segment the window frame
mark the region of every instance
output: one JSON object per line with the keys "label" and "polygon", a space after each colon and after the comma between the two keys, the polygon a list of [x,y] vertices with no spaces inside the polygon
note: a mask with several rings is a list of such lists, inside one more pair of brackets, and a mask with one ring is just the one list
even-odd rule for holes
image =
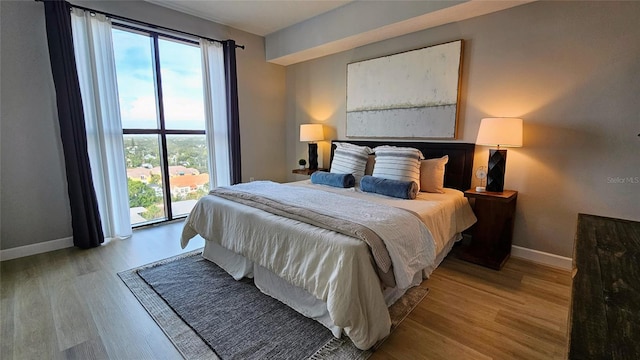
{"label": "window frame", "polygon": [[[157,111],[157,129],[125,128],[122,129],[122,135],[157,135],[159,139],[159,154],[161,167],[162,178],[163,200],[165,209],[164,214],[164,219],[151,220],[130,225],[134,228],[171,221],[186,218],[188,214],[181,215],[174,217],[172,206],[169,167],[168,158],[167,135],[206,135],[206,130],[172,129],[166,129],[165,120],[159,47],[159,39],[164,38],[182,43],[193,45],[200,47],[199,41],[180,36],[172,35],[164,31],[160,32],[152,29],[133,25],[118,21],[112,22],[112,29],[117,29],[123,31],[127,31],[150,37],[152,41],[151,45],[151,49],[153,53],[152,62]],[[207,143],[207,151],[209,151]]]}

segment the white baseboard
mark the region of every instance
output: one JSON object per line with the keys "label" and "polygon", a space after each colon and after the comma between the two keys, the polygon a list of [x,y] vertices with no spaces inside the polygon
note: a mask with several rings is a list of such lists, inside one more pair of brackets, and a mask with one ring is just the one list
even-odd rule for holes
{"label": "white baseboard", "polygon": [[563,257],[561,256],[527,248],[516,246],[512,246],[511,256],[517,258],[528,260],[536,263],[565,270],[572,270],[572,258]]}
{"label": "white baseboard", "polygon": [[64,238],[33,244],[8,249],[0,250],[0,261],[9,260],[28,256],[47,252],[61,249],[71,247],[73,246],[73,237]]}

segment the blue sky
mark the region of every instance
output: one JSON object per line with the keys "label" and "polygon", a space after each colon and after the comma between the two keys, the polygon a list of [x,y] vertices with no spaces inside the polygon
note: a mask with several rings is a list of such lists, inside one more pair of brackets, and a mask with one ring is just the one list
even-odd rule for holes
{"label": "blue sky", "polygon": [[[124,128],[156,128],[157,110],[154,83],[152,41],[149,36],[113,28],[113,39],[122,121]],[[204,113],[200,48],[197,46],[160,38],[159,46],[162,86],[166,127],[172,129],[204,129]]]}

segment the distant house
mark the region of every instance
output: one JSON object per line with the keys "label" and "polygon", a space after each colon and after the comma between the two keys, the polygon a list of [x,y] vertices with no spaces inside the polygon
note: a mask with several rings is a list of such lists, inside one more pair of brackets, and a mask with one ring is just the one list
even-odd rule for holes
{"label": "distant house", "polygon": [[151,169],[142,167],[138,167],[136,168],[128,168],[127,171],[127,177],[133,180],[140,181],[144,183],[148,183],[151,177]]}
{"label": "distant house", "polygon": [[[133,180],[140,181],[146,184],[148,184],[151,178],[151,175],[161,175],[160,167],[150,167],[140,166],[142,167],[131,168],[127,168],[127,177]],[[181,176],[194,175],[201,175],[198,169],[192,168],[188,168],[184,166],[179,165],[177,166],[169,166],[169,177],[172,178]]]}
{"label": "distant house", "polygon": [[192,192],[199,190],[208,190],[204,188],[209,181],[209,174],[203,173],[204,174],[191,175],[175,176],[170,179],[170,186],[172,195],[176,197],[183,197]]}
{"label": "distant house", "polygon": [[[193,168],[188,168],[184,166],[178,165],[174,166],[169,166],[169,174],[170,178],[178,176],[193,175],[199,175],[200,173],[197,169]],[[160,174],[160,167],[155,167],[151,170],[153,174]]]}

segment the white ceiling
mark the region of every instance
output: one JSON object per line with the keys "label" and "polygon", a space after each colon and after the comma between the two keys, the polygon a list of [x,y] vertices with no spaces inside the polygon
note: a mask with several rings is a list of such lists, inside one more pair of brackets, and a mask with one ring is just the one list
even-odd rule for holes
{"label": "white ceiling", "polygon": [[146,1],[178,11],[209,20],[257,35],[264,36],[349,3],[353,0],[291,0],[287,1],[275,0],[146,0]]}

